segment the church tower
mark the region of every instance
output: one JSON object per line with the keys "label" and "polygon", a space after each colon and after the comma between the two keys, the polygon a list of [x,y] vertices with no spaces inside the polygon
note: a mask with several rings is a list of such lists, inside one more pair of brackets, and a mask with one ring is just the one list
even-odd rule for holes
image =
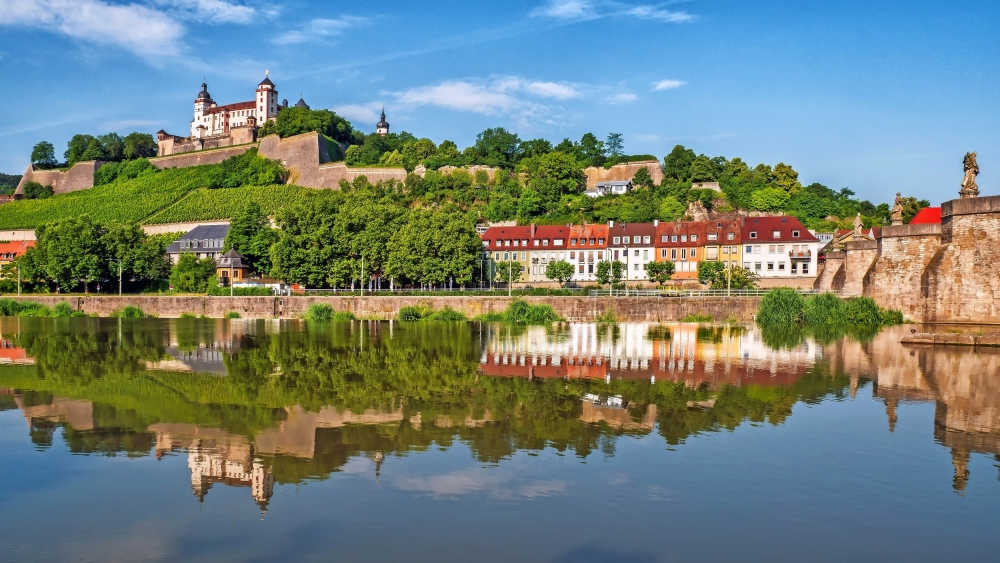
{"label": "church tower", "polygon": [[205,112],[216,105],[207,90],[207,83],[202,83],[202,89],[197,96],[194,105],[194,117],[191,123],[191,136],[194,138],[200,138],[205,136],[206,127],[205,124]]}
{"label": "church tower", "polygon": [[278,92],[274,84],[269,80],[268,71],[266,71],[264,80],[258,86],[256,93],[256,106],[255,110],[257,122],[261,126],[271,119],[273,119],[277,116],[278,108]]}
{"label": "church tower", "polygon": [[376,133],[384,138],[389,132],[389,125],[386,121],[384,106],[383,106],[381,118],[376,127]]}

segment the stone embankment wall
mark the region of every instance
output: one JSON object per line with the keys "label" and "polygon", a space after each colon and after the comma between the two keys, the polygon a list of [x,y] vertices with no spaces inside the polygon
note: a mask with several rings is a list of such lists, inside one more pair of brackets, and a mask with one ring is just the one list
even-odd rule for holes
{"label": "stone embankment wall", "polygon": [[[175,318],[184,313],[220,317],[233,310],[245,318],[299,318],[315,303],[326,303],[338,311],[350,311],[358,317],[388,319],[395,318],[401,308],[408,306],[428,306],[434,309],[450,307],[471,317],[485,313],[504,311],[513,299],[504,297],[449,296],[425,297],[410,296],[404,297],[222,297],[184,296],[156,297],[152,296],[27,296],[20,299],[38,302],[51,306],[66,300],[75,309],[90,314],[105,316],[128,305],[138,306],[146,312],[165,318]],[[590,321],[610,310],[622,322],[659,322],[676,321],[691,314],[708,315],[720,321],[732,318],[741,322],[751,322],[759,304],[759,297],[653,298],[525,297],[530,304],[550,304],[558,314],[571,321]]]}
{"label": "stone embankment wall", "polygon": [[611,181],[628,181],[632,180],[636,172],[643,168],[647,169],[654,183],[658,184],[662,181],[663,177],[662,169],[658,161],[653,160],[641,162],[619,164],[612,166],[609,170],[602,167],[589,167],[584,170],[586,177],[586,186],[587,190],[595,190],[598,182]]}
{"label": "stone embankment wall", "polygon": [[175,168],[181,168],[193,166],[219,163],[231,157],[242,154],[257,145],[253,143],[208,150],[183,153],[149,159],[152,164],[158,168],[162,169]]}
{"label": "stone embankment wall", "polygon": [[923,319],[924,300],[921,296],[922,276],[930,261],[941,245],[941,225],[933,224],[916,224],[883,227],[876,260],[863,281],[864,296],[875,298],[884,306],[899,309],[907,317],[913,319]]}
{"label": "stone embankment wall", "polygon": [[34,165],[29,165],[15,190],[15,195],[24,195],[24,185],[28,182],[33,181],[43,185],[51,185],[55,194],[59,194],[91,188],[94,184],[94,173],[104,164],[99,161],[76,162],[68,171],[36,169]]}
{"label": "stone embankment wall", "polygon": [[404,181],[408,172],[402,168],[349,168],[342,162],[330,163],[325,141],[318,133],[313,132],[282,139],[275,135],[267,136],[260,140],[259,154],[264,157],[279,160],[290,172],[288,183],[314,188],[337,189],[341,180],[351,181],[364,174],[371,182],[391,179]]}
{"label": "stone embankment wall", "polygon": [[921,293],[924,303],[924,320],[928,322],[985,322],[1000,323],[1000,195],[947,201],[942,204],[941,245],[930,260],[922,278]]}

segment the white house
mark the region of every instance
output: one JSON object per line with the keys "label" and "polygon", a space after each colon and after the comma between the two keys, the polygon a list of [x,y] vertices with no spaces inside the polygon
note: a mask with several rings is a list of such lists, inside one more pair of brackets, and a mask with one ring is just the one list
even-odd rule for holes
{"label": "white house", "polygon": [[753,271],[763,278],[817,277],[817,258],[820,241],[795,218],[787,216],[775,217],[747,217],[741,228],[741,235],[743,250],[743,267]]}
{"label": "white house", "polygon": [[609,194],[620,195],[624,194],[632,189],[632,185],[631,181],[605,181],[596,183],[596,189],[592,191],[586,191],[585,194],[594,198]]}

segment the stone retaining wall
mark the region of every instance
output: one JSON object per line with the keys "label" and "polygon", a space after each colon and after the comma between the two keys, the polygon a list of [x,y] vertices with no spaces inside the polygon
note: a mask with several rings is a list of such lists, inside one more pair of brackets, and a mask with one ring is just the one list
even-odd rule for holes
{"label": "stone retaining wall", "polygon": [[[228,311],[236,311],[244,318],[300,318],[313,303],[326,303],[338,311],[349,311],[359,317],[389,319],[394,318],[402,307],[423,305],[436,309],[450,307],[471,317],[485,313],[504,311],[513,299],[505,297],[457,296],[418,297],[352,297],[304,296],[282,297],[124,296],[24,296],[22,300],[39,302],[51,306],[66,300],[74,309],[104,317],[128,305],[134,305],[151,314],[166,318],[175,318],[184,313],[222,318]],[[719,321],[732,317],[741,322],[750,322],[756,313],[760,297],[655,298],[525,297],[531,304],[549,304],[562,316],[571,321],[591,321],[610,309],[621,322],[659,322],[676,321],[691,314],[708,315]]]}
{"label": "stone retaining wall", "polygon": [[586,178],[586,189],[591,191],[595,190],[598,182],[611,181],[631,181],[638,170],[645,168],[649,172],[650,176],[655,184],[659,184],[663,179],[663,173],[659,161],[652,160],[643,162],[616,164],[609,169],[601,167],[587,167],[584,171]]}
{"label": "stone retaining wall", "polygon": [[68,171],[36,169],[34,165],[29,165],[15,190],[15,195],[24,195],[24,185],[28,182],[33,181],[43,185],[52,185],[54,194],[59,194],[91,188],[94,184],[94,174],[104,163],[97,161],[76,162]]}
{"label": "stone retaining wall", "polygon": [[177,168],[183,168],[193,166],[219,163],[231,157],[242,154],[257,145],[252,143],[215,149],[189,152],[149,159],[152,165],[160,169]]}
{"label": "stone retaining wall", "polygon": [[941,225],[932,224],[884,226],[879,242],[878,257],[863,281],[864,295],[873,298],[883,307],[898,309],[910,320],[923,320],[924,301],[921,295],[922,277],[931,259],[940,246],[941,232]]}

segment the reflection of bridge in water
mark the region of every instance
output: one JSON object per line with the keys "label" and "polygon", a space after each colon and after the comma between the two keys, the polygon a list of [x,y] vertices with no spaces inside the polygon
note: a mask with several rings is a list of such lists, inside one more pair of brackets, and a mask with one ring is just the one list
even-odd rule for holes
{"label": "reflection of bridge in water", "polygon": [[739,326],[710,327],[693,324],[660,325],[643,323],[608,325],[573,323],[565,330],[554,330],[543,327],[531,327],[516,335],[505,334],[505,329],[494,329],[481,353],[480,368],[485,375],[505,377],[584,379],[643,379],[679,382],[695,387],[706,384],[711,388],[749,385],[780,386],[792,384],[824,356],[822,350],[814,341],[808,339],[795,348],[776,350],[764,345],[759,329]]}

